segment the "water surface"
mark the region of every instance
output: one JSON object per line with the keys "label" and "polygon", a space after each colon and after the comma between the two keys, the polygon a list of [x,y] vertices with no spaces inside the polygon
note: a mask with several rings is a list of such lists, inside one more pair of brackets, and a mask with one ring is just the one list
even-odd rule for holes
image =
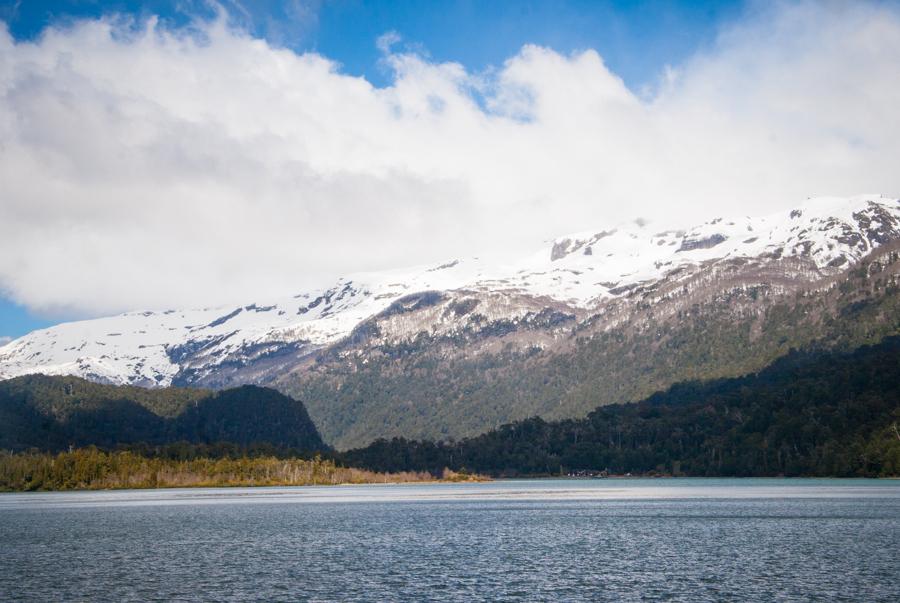
{"label": "water surface", "polygon": [[0,601],[480,601],[817,601],[900,601],[900,481],[844,480],[611,479],[607,480],[527,480],[484,483],[288,488],[151,490],[0,495]]}

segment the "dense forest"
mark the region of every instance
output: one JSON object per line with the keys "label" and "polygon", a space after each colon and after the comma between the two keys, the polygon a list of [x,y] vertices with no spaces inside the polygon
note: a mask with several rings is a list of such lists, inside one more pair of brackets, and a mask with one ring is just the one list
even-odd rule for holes
{"label": "dense forest", "polygon": [[182,441],[192,443],[229,442],[243,446],[259,443],[300,450],[321,450],[326,448],[302,403],[271,389],[252,386],[246,386],[215,392],[201,389],[175,388],[150,389],[96,384],[79,378],[31,375],[0,382],[0,450],[22,451],[33,448],[48,451],[58,451],[88,445],[110,448],[123,444],[159,444]]}
{"label": "dense forest", "polygon": [[378,471],[454,469],[506,476],[562,474],[579,471],[607,471],[617,474],[660,474],[706,476],[900,476],[900,338],[889,338],[877,345],[862,347],[851,353],[825,352],[792,352],[760,372],[746,377],[679,384],[640,403],[600,406],[585,419],[551,422],[535,418],[509,424],[485,434],[455,442],[433,443],[401,439],[383,440],[340,455],[345,463]]}

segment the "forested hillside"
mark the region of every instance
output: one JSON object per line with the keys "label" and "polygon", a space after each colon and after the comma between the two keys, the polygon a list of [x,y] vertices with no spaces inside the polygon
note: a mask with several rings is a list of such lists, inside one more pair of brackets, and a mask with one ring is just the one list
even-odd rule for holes
{"label": "forested hillside", "polygon": [[497,475],[563,474],[578,470],[706,476],[772,476],[783,475],[872,476],[900,476],[900,338],[890,338],[877,345],[863,347],[851,353],[825,352],[790,353],[759,373],[739,378],[680,384],[638,403],[606,406],[596,409],[586,419],[551,422],[536,418],[509,424],[483,435],[452,443],[428,443],[400,439],[380,440],[367,447],[346,452],[342,458],[349,464],[381,471],[428,470],[447,467]]}
{"label": "forested hillside", "polygon": [[0,382],[0,450],[22,450],[32,448],[51,451],[86,445],[106,447],[138,443],[157,444],[180,441],[195,443],[229,442],[240,445],[263,443],[299,450],[321,450],[325,447],[303,404],[268,388],[247,386],[216,392],[201,389],[179,388],[145,389],[137,387],[101,385],[78,378],[31,375]]}
{"label": "forested hillside", "polygon": [[[461,332],[448,337],[423,333],[404,343],[363,348],[365,352],[342,353],[317,359],[316,364],[272,384],[306,403],[324,438],[339,449],[363,446],[379,437],[407,437],[432,440],[476,436],[491,428],[538,415],[549,420],[583,417],[600,405],[637,401],[679,382],[734,377],[761,370],[792,349],[847,350],[900,334],[900,246],[891,243],[857,267],[811,289],[781,272],[784,266],[749,275],[746,266],[700,275],[690,293],[634,290],[600,317],[540,327],[522,322],[495,325],[497,332]],[[555,332],[555,338],[539,338],[546,328]]]}

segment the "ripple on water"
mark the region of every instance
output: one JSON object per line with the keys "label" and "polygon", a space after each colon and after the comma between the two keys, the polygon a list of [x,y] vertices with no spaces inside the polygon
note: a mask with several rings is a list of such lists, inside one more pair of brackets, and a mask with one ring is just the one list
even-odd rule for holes
{"label": "ripple on water", "polygon": [[477,484],[285,489],[242,489],[0,495],[0,600],[195,601],[328,601],[419,600],[448,601],[769,601],[900,601],[900,566],[896,552],[900,537],[900,483],[859,480],[659,480],[531,481]]}

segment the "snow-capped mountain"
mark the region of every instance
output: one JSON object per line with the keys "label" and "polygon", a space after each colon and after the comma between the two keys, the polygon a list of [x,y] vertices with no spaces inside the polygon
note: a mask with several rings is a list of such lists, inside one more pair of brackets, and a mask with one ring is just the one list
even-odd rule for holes
{"label": "snow-capped mountain", "polygon": [[[421,333],[444,334],[505,321],[515,324],[565,317],[568,322],[622,319],[622,306],[638,291],[656,291],[658,296],[719,267],[763,267],[776,264],[783,278],[813,283],[846,270],[879,247],[900,238],[900,200],[871,196],[812,199],[793,210],[761,218],[715,219],[686,231],[655,232],[641,225],[581,233],[559,238],[548,248],[509,266],[494,266],[477,259],[460,259],[412,269],[357,275],[339,280],[333,287],[274,300],[254,300],[240,306],[154,312],[133,312],[111,317],[63,324],[29,334],[0,348],[0,379],[30,373],[69,374],[109,383],[151,386],[216,382],[218,373],[232,373],[232,381],[259,381],[296,368],[317,353],[350,343],[362,332],[381,343],[409,340]],[[531,344],[542,347],[547,343],[537,338]],[[378,324],[376,331],[364,331],[370,324]]]}

